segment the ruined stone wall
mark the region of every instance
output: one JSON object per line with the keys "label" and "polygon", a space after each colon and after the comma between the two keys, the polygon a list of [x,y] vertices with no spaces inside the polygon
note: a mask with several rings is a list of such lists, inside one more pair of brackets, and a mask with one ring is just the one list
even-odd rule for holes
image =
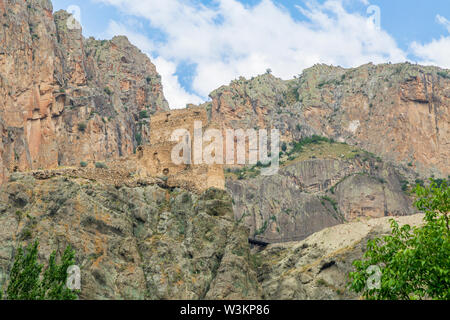
{"label": "ruined stone wall", "polygon": [[166,180],[169,186],[180,186],[189,190],[202,191],[212,187],[220,189],[225,189],[225,180],[222,164],[206,165],[208,164],[175,164],[172,158],[172,152],[174,148],[179,142],[171,142],[171,136],[174,131],[178,129],[184,129],[189,132],[191,139],[191,147],[194,134],[194,121],[200,121],[203,125],[203,130],[207,130],[210,126],[206,110],[198,107],[179,110],[173,110],[169,112],[161,112],[156,114],[151,117],[150,125],[151,131],[150,138],[151,144],[139,147],[134,158],[140,169],[141,174],[148,176],[158,177]]}

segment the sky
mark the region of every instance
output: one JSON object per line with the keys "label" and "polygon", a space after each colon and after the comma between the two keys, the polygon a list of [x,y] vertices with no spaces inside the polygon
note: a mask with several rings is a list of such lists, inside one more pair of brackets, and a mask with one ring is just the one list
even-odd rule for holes
{"label": "sky", "polygon": [[61,9],[69,11],[82,24],[84,37],[92,36],[98,39],[110,39],[116,35],[126,35],[131,42],[148,55],[162,77],[164,92],[171,108],[183,108],[189,103],[201,103],[207,100],[210,92],[242,76],[249,78],[265,73],[269,68],[274,75],[283,79],[291,79],[307,68],[319,63],[345,67],[356,67],[365,63],[408,62],[450,68],[450,0],[442,0],[239,0],[53,0],[54,11]]}

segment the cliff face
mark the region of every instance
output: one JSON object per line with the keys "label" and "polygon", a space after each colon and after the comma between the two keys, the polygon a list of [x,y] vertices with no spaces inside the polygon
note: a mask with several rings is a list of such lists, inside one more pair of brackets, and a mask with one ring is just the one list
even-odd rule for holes
{"label": "cliff face", "polygon": [[347,69],[322,65],[318,65],[306,70],[295,80],[283,81],[268,74],[248,80],[241,78],[212,92],[210,96],[213,101],[203,106],[211,110],[213,118],[223,122],[232,127],[251,128],[277,127],[286,141],[297,140],[305,136],[316,134],[354,145],[381,156],[385,159],[409,166],[427,176],[433,174],[445,177],[450,173],[450,125],[450,72],[434,67],[425,67],[406,63],[395,65],[388,64],[380,65],[369,64],[353,69]]}
{"label": "cliff face", "polygon": [[12,181],[0,187],[0,283],[2,289],[11,268],[16,248],[32,239],[40,239],[40,259],[47,259],[52,251],[57,249],[59,254],[69,244],[75,249],[77,263],[83,271],[81,299],[256,299],[261,295],[255,272],[250,263],[250,250],[247,242],[248,231],[244,226],[235,224],[230,196],[224,191],[213,189],[197,194],[178,188],[164,188],[152,183],[129,186],[123,183],[115,186],[100,180],[102,176],[109,177],[113,173],[96,168],[89,181],[77,172],[78,178],[66,173],[54,176],[12,174]]}
{"label": "cliff face", "polygon": [[[367,240],[389,234],[390,230],[389,218],[381,218],[363,222],[357,222],[336,226],[320,231],[300,242],[294,242],[272,245],[262,252],[255,254],[254,259],[258,277],[258,281],[261,285],[264,299],[287,300],[336,300],[359,299],[358,295],[348,290],[349,277],[348,273],[354,271],[352,261],[361,259],[367,247]],[[423,222],[423,215],[419,214],[411,216],[394,218],[401,225],[408,224],[412,226],[420,226]]]}
{"label": "cliff face", "polygon": [[76,164],[83,160],[103,160],[107,158],[115,158],[133,153],[138,144],[149,141],[148,115],[159,110],[168,110],[168,105],[162,93],[161,79],[154,66],[145,55],[129,43],[125,37],[116,37],[109,41],[100,41],[82,38],[81,29],[73,28],[68,14],[62,10],[53,15],[51,1],[26,1],[0,0],[0,7],[0,159],[0,183],[10,171],[53,167]]}
{"label": "cliff face", "polygon": [[362,219],[409,215],[414,213],[411,200],[405,189],[406,178],[395,167],[368,153],[347,145],[338,143],[322,143],[304,149],[301,156],[283,165],[276,176],[252,176],[251,170],[242,177],[233,173],[229,174],[226,185],[233,197],[233,204],[236,219],[246,224],[251,229],[251,238],[269,243],[292,241],[299,241],[322,229],[343,223]]}
{"label": "cliff face", "polygon": [[318,65],[306,70],[296,79],[284,81],[267,74],[248,80],[241,78],[212,92],[210,96],[212,101],[203,105],[209,112],[213,121],[232,128],[278,128],[289,151],[291,143],[313,135],[325,136],[337,143],[319,143],[307,148],[294,157],[282,153],[282,167],[277,175],[270,177],[258,177],[258,171],[251,167],[238,170],[231,169],[227,177],[227,188],[233,194],[235,216],[250,228],[252,237],[268,243],[299,240],[330,226],[359,219],[413,214],[412,201],[406,191],[419,180],[423,180],[432,175],[445,179],[450,173],[450,117],[450,75],[448,71],[433,67],[404,64],[366,65],[353,69]]}
{"label": "cliff face", "polygon": [[[40,239],[39,260],[46,261],[53,250],[61,254],[69,243],[76,251],[76,263],[81,267],[81,299],[356,299],[355,295],[347,291],[348,272],[352,271],[351,261],[361,258],[368,239],[388,233],[390,229],[388,218],[337,225],[314,234],[303,241],[271,245],[264,250],[251,251],[247,242],[249,231],[242,222],[235,222],[232,206],[232,199],[225,191],[213,189],[198,194],[178,188],[168,188],[152,182],[135,181],[134,184],[123,179],[115,185],[108,180],[115,173],[104,169],[78,170],[38,172],[25,174],[13,173],[10,182],[0,186],[0,288],[5,288],[17,248],[36,239]],[[420,225],[423,215],[395,218],[401,224]]]}
{"label": "cliff face", "polygon": [[[77,262],[82,268],[82,299],[257,299],[261,298],[284,299],[357,298],[345,291],[345,281],[353,259],[361,257],[367,238],[389,231],[387,216],[406,216],[414,213],[407,190],[419,180],[431,175],[447,178],[450,172],[450,73],[443,69],[406,64],[365,65],[353,70],[319,65],[304,71],[297,79],[284,81],[267,74],[248,80],[241,78],[211,93],[211,102],[181,110],[170,111],[162,92],[161,79],[151,61],[124,37],[115,37],[108,42],[85,38],[64,10],[53,14],[49,0],[0,0],[0,289],[5,286],[16,249],[36,238],[40,239],[43,260],[56,248],[60,254],[68,243],[75,249]],[[169,138],[175,129],[185,129],[193,136],[193,121],[201,121],[204,129],[278,128],[285,143],[278,175],[260,177],[261,166],[236,166],[175,164],[170,157],[176,143]],[[250,253],[249,239],[272,243],[265,251]],[[296,152],[295,143],[313,135],[328,137],[303,146]],[[397,218],[403,222],[419,225],[421,216]],[[104,161],[106,169],[94,168],[97,161]],[[78,168],[81,161],[86,162],[86,168]]]}

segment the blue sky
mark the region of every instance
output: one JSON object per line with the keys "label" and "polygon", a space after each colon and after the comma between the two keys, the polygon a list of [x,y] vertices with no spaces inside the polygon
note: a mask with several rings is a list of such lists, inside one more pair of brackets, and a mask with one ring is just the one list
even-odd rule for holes
{"label": "blue sky", "polygon": [[318,0],[165,0],[53,0],[54,10],[64,9],[73,12],[81,21],[84,37],[94,36],[99,39],[110,39],[113,35],[126,34],[131,42],[148,54],[162,76],[165,94],[172,108],[184,107],[186,103],[198,103],[206,100],[210,91],[240,76],[251,77],[265,72],[267,68],[272,69],[275,76],[288,79],[316,63],[324,63],[352,67],[371,62],[377,63],[410,61],[450,68],[450,0]]}

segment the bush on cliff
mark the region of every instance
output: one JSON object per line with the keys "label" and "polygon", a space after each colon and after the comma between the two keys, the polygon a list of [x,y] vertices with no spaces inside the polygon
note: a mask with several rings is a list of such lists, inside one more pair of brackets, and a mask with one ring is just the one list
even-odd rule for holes
{"label": "bush on cliff", "polygon": [[[38,243],[37,241],[24,248],[19,248],[10,274],[10,280],[6,292],[6,300],[74,300],[78,298],[78,293],[67,288],[66,283],[68,275],[67,271],[69,267],[75,264],[74,255],[74,251],[70,246],[66,248],[61,258],[61,264],[56,264],[56,250],[51,254],[47,267],[42,274],[43,266],[37,262],[38,252]],[[0,300],[2,294],[0,290]]]}
{"label": "bush on cliff", "polygon": [[98,169],[107,169],[107,165],[106,164],[101,162],[97,162],[96,164],[95,162],[95,167]]}
{"label": "bush on cliff", "polygon": [[412,228],[408,225],[401,227],[391,219],[392,235],[372,240],[368,242],[367,250],[362,261],[355,261],[356,272],[350,273],[351,284],[349,288],[358,293],[362,293],[363,297],[367,299],[380,300],[441,299],[450,300],[450,212],[450,189],[446,181],[432,181],[431,185],[427,187],[417,185],[415,190],[418,197],[415,206],[421,211],[425,213],[424,223],[423,227],[416,227]]}

